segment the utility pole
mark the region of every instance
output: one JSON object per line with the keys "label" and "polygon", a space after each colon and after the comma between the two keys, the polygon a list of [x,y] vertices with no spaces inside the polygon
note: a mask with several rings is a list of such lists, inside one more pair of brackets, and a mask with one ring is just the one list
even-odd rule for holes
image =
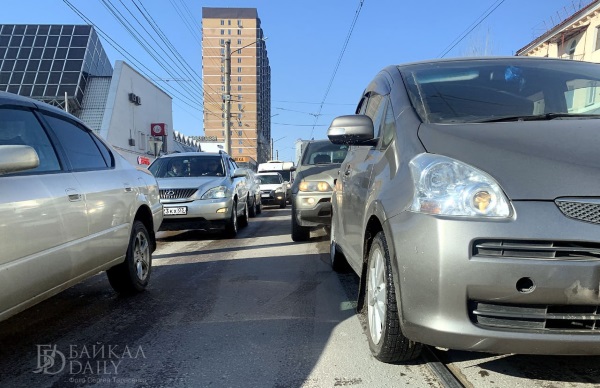
{"label": "utility pole", "polygon": [[228,155],[231,155],[230,122],[231,96],[231,46],[230,48],[231,41],[226,39],[225,44],[225,93],[223,98],[225,105],[225,134],[224,138],[225,142],[225,148]]}

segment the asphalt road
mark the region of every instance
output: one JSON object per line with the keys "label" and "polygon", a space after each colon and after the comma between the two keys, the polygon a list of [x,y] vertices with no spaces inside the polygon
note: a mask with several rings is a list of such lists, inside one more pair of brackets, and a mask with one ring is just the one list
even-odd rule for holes
{"label": "asphalt road", "polygon": [[[389,365],[378,362],[370,355],[364,331],[364,321],[354,310],[358,281],[355,274],[337,274],[331,271],[328,259],[328,238],[323,231],[314,232],[309,243],[293,243],[290,237],[290,207],[286,209],[267,208],[233,239],[193,231],[160,233],[150,286],[144,293],[131,297],[119,297],[112,291],[104,273],[100,274],[0,323],[0,387],[80,387],[84,386],[119,387],[329,387],[347,386],[369,387],[442,387],[423,359],[404,365]],[[441,358],[467,387],[600,387],[600,357],[551,357],[516,355],[494,355],[437,349]]]}
{"label": "asphalt road", "polygon": [[425,363],[420,361],[400,366],[380,363],[371,358],[361,322],[353,311],[358,280],[354,274],[339,275],[331,271],[328,261],[328,238],[323,231],[316,231],[309,243],[293,243],[290,237],[290,207],[286,209],[267,208],[233,239],[194,231],[160,233],[150,286],[145,292],[133,297],[120,297],[113,293],[104,274],[100,274],[0,324],[0,387],[146,386],[153,387],[324,387],[347,386],[380,387],[440,387],[439,383]]}

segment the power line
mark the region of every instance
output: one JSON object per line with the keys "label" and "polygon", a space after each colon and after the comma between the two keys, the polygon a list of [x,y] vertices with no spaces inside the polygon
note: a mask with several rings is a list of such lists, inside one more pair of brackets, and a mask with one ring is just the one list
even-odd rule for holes
{"label": "power line", "polygon": [[324,96],[318,110],[311,132],[310,138],[312,138],[315,126],[317,122],[326,99],[328,95],[340,65],[342,59],[347,47],[354,28],[360,14],[364,1],[365,0],[360,0],[359,4],[344,43],[333,72],[332,76],[330,80]]}
{"label": "power line", "polygon": [[337,105],[352,106],[356,106],[356,103],[334,103],[314,102],[301,102],[297,101],[279,100],[273,100],[273,102],[287,103],[302,104],[308,104],[321,105],[319,104],[328,105]]}
{"label": "power line", "polygon": [[489,7],[464,31],[454,40],[450,43],[449,47],[447,47],[444,52],[437,57],[442,58],[446,55],[463,40],[492,13],[506,0],[497,0]]}

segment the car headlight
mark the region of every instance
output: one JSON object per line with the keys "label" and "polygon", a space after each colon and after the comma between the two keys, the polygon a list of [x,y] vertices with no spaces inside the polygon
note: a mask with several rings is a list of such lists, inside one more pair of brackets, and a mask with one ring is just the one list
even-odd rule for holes
{"label": "car headlight", "polygon": [[299,191],[306,192],[323,192],[332,191],[332,189],[328,182],[322,181],[302,181],[299,185]]}
{"label": "car headlight", "polygon": [[481,170],[459,161],[445,156],[424,153],[416,156],[410,162],[410,167],[415,188],[414,198],[410,210],[416,212],[431,214],[453,216],[508,218],[512,215],[508,199],[494,178]]}
{"label": "car headlight", "polygon": [[229,196],[229,189],[225,186],[217,186],[206,191],[201,197],[201,199],[212,199],[225,198]]}
{"label": "car headlight", "polygon": [[284,189],[281,187],[279,187],[275,189],[276,194],[277,193],[280,193],[284,192]]}

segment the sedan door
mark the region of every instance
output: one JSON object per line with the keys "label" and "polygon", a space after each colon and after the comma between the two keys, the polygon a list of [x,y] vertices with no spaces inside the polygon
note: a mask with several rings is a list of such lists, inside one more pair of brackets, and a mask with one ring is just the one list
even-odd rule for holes
{"label": "sedan door", "polygon": [[[16,308],[18,312],[28,303],[40,299],[41,295],[73,279],[73,267],[78,255],[79,243],[89,234],[84,197],[81,186],[73,174],[64,169],[54,146],[32,111],[14,108],[0,108],[0,144],[21,144],[33,147],[37,152],[40,162],[36,169],[9,175],[0,176],[0,254],[0,317],[5,314],[7,309]],[[8,136],[19,138],[17,142]]]}

